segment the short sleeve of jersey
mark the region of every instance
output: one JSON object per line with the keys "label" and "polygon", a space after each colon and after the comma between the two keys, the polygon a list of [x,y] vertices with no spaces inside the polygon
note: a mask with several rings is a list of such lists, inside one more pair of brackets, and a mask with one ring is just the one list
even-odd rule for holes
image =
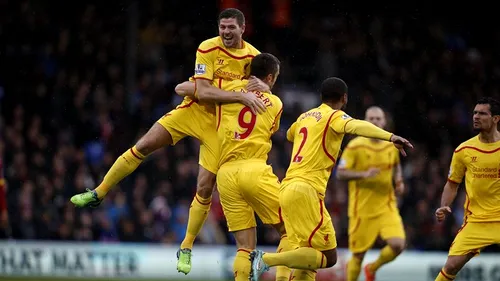
{"label": "short sleeve of jersey", "polygon": [[281,101],[278,97],[273,95],[271,97],[273,104],[273,113],[274,119],[273,124],[271,129],[272,133],[274,133],[279,130],[280,124],[280,120],[282,113],[283,109],[283,105]]}
{"label": "short sleeve of jersey", "polygon": [[340,159],[338,168],[341,169],[345,169],[349,170],[353,169],[356,163],[356,150],[352,149],[352,145],[348,144],[350,145],[347,145],[342,154],[341,159]]}
{"label": "short sleeve of jersey", "polygon": [[287,140],[291,142],[293,142],[294,138],[297,125],[297,122],[294,122],[288,130],[287,133]]}
{"label": "short sleeve of jersey", "polygon": [[193,77],[196,79],[202,79],[213,80],[214,76],[214,65],[217,47],[210,39],[201,43],[198,48],[196,54],[195,69],[195,73]]}
{"label": "short sleeve of jersey", "polygon": [[350,121],[354,119],[344,112],[339,110],[335,112],[331,122],[330,121],[330,126],[335,132],[340,133],[345,133],[345,125]]}
{"label": "short sleeve of jersey", "polygon": [[448,180],[449,180],[456,183],[461,183],[463,179],[464,175],[465,177],[466,168],[463,162],[463,151],[457,149],[453,154],[449,172],[448,176]]}

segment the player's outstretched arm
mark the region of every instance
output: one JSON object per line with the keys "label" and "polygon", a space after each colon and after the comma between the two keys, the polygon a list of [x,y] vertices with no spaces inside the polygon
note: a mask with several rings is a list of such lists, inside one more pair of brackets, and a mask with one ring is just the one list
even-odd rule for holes
{"label": "player's outstretched arm", "polygon": [[[413,145],[407,140],[399,136],[395,135],[376,126],[366,121],[354,119],[349,119],[343,124],[344,128],[344,133],[352,134],[356,135],[388,141],[393,142],[394,144],[400,151],[403,156],[406,156],[405,147],[409,148],[413,148]],[[334,127],[335,130],[340,129]],[[335,122],[338,123],[343,123],[341,122]]]}
{"label": "player's outstretched arm", "polygon": [[195,93],[195,83],[190,81],[186,81],[179,84],[175,87],[175,91],[178,95],[183,96],[189,96],[193,97]]}
{"label": "player's outstretched arm", "polygon": [[450,212],[451,214],[451,210],[450,206],[453,202],[456,197],[458,189],[459,184],[452,181],[448,180],[444,187],[441,199],[441,207],[437,209],[435,213],[436,217],[439,222],[443,221]]}
{"label": "player's outstretched arm", "polygon": [[241,103],[249,107],[255,114],[264,112],[266,109],[264,102],[253,93],[231,92],[222,90],[211,85],[209,80],[201,79],[196,79],[196,91],[195,96],[201,101],[214,102],[227,103],[231,103],[236,102]]}

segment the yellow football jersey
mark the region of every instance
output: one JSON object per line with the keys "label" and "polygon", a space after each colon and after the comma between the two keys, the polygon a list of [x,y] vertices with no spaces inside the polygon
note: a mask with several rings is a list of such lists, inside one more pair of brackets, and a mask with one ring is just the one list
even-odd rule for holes
{"label": "yellow football jersey", "polygon": [[[260,53],[257,49],[247,42],[243,41],[243,48],[238,49],[234,48],[229,49],[225,47],[219,36],[203,41],[199,46],[196,53],[195,70],[195,75],[188,80],[193,81],[199,79],[205,79],[211,81],[214,86],[219,86],[222,80],[230,81],[235,80],[239,80],[249,76],[251,59]],[[213,103],[199,103],[202,105],[201,109],[210,114],[214,114]],[[190,105],[194,100],[187,95],[179,106],[184,107]],[[196,95],[196,87],[195,89],[195,97]],[[227,90],[221,87],[222,90]]]}
{"label": "yellow football jersey", "polygon": [[335,110],[325,104],[322,104],[318,107],[310,110],[300,115],[287,132],[287,139],[293,142],[292,159],[285,178],[282,183],[282,187],[288,182],[295,180],[301,180],[310,183],[321,193],[324,195],[326,188],[327,182],[330,176],[338,155],[345,131],[344,125],[353,119],[341,110]]}
{"label": "yellow football jersey", "polygon": [[249,76],[251,59],[261,53],[248,42],[243,41],[243,48],[238,49],[234,48],[230,49],[226,48],[219,36],[203,41],[198,47],[196,55],[195,70],[194,79],[204,79],[212,81],[218,78],[229,81],[234,80],[240,80]]}
{"label": "yellow football jersey", "polygon": [[[216,111],[217,133],[220,144],[220,154],[219,167],[228,162],[237,160],[256,159],[260,159],[267,160],[267,156],[272,147],[271,138],[272,134],[278,130],[279,126],[279,122],[283,107],[281,100],[276,96],[270,93],[262,92],[255,93],[261,98],[267,108],[265,112],[258,115],[253,114],[250,108],[238,103],[233,103],[219,104]],[[240,91],[245,92],[245,87],[249,80],[235,80],[231,82],[221,80],[221,87],[229,91]]]}
{"label": "yellow football jersey", "polygon": [[500,221],[500,141],[493,143],[484,143],[479,140],[479,135],[460,144],[454,152],[449,173],[448,180],[457,183],[461,183],[465,175],[466,200],[464,206],[465,216],[464,221],[475,222],[483,222]]}
{"label": "yellow football jersey", "polygon": [[394,168],[400,162],[399,152],[395,146],[390,142],[379,141],[375,142],[368,138],[362,137],[358,137],[349,142],[342,154],[338,168],[356,171],[365,171],[371,168],[376,168],[380,169],[380,173],[375,177],[367,179],[352,180],[348,182],[349,196],[348,216],[352,217],[374,217],[388,211],[397,209],[396,198],[394,192],[393,180]]}

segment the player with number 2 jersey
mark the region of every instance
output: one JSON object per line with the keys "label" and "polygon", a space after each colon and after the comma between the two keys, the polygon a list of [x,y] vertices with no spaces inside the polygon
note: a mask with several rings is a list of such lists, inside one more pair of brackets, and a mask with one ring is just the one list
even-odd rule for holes
{"label": "player with number 2 jersey", "polygon": [[291,251],[278,253],[264,253],[260,251],[255,251],[251,253],[252,263],[251,280],[256,281],[262,273],[268,270],[270,266],[287,266],[295,269],[294,274],[296,280],[315,280],[316,269],[330,267],[334,265],[337,259],[336,248],[337,244],[332,222],[324,203],[327,182],[337,159],[342,141],[345,134],[354,134],[394,142],[404,155],[403,146],[413,147],[407,140],[383,130],[368,122],[354,119],[340,110],[347,102],[347,86],[344,81],[338,78],[328,78],[322,83],[321,92],[322,104],[318,107],[303,113],[291,127],[287,133],[288,140],[293,142],[292,159],[285,178],[282,183],[280,193],[280,204],[284,221],[290,244],[296,249]]}

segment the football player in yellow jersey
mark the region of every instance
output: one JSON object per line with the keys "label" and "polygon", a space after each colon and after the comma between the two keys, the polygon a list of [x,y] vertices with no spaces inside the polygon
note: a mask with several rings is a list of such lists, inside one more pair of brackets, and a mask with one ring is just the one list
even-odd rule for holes
{"label": "football player in yellow jersey", "polygon": [[[181,104],[158,120],[152,127],[137,143],[118,158],[105,176],[101,184],[94,190],[88,190],[84,193],[73,196],[70,201],[79,207],[97,207],[109,191],[125,177],[134,171],[143,161],[152,152],[167,145],[174,145],[181,139],[187,136],[193,136],[201,141],[199,161],[200,165],[197,186],[197,192],[191,206],[186,236],[181,245],[181,249],[178,253],[178,271],[188,274],[191,268],[191,250],[194,241],[208,215],[218,166],[218,144],[216,138],[214,109],[212,104],[199,103],[194,99],[186,98]],[[265,111],[265,104],[257,96],[225,91],[211,85],[212,81],[233,80],[247,77],[249,72],[248,67],[252,58],[260,52],[248,43],[243,41],[242,37],[245,27],[244,15],[238,9],[226,9],[219,14],[219,36],[202,42],[197,50],[195,68],[196,92],[209,96],[212,100],[229,102],[238,101],[250,107],[254,113]],[[252,79],[246,89],[251,90],[269,90],[269,86],[257,79]]]}
{"label": "football player in yellow jersey", "polygon": [[[220,146],[219,169],[217,175],[217,184],[223,209],[227,222],[229,231],[234,234],[238,250],[234,262],[234,274],[235,280],[248,281],[251,264],[249,258],[250,253],[256,246],[256,222],[254,212],[258,215],[264,224],[272,225],[280,234],[282,238],[278,247],[278,251],[286,251],[290,249],[283,222],[280,217],[279,210],[279,180],[272,170],[271,166],[266,163],[268,153],[271,149],[271,137],[278,129],[283,106],[281,100],[276,96],[267,92],[254,93],[265,103],[267,109],[264,113],[257,115],[252,112],[249,107],[239,103],[220,103],[217,107],[217,136]],[[253,58],[250,68],[252,74],[268,84],[271,89],[279,74],[279,60],[271,54],[263,53]],[[248,80],[235,80],[231,81],[221,81],[223,89],[244,92]],[[288,281],[290,276],[290,269],[282,266],[277,269],[276,281]],[[199,93],[198,98],[202,101],[207,100],[206,94]]]}
{"label": "football player in yellow jersey", "polygon": [[458,187],[465,177],[466,200],[464,206],[464,217],[462,225],[450,247],[447,261],[435,280],[440,281],[452,281],[465,264],[487,246],[500,243],[500,132],[498,127],[500,120],[500,102],[491,98],[481,98],[475,106],[473,114],[473,127],[479,134],[459,145],[453,154],[447,182],[444,187],[441,200],[441,207],[436,210],[435,214],[438,221],[443,221],[451,211],[451,205],[456,196]]}
{"label": "football player in yellow jersey", "polygon": [[264,253],[258,250],[251,253],[252,264],[251,281],[258,281],[259,276],[271,266],[278,266],[283,265],[294,269],[292,281],[315,280],[316,269],[334,266],[337,260],[335,231],[330,217],[325,207],[324,200],[327,183],[337,158],[343,138],[345,134],[352,134],[389,141],[393,142],[405,156],[404,147],[413,147],[407,140],[383,130],[368,122],[354,119],[341,110],[347,104],[347,86],[344,81],[338,78],[333,77],[324,80],[320,88],[322,102],[320,106],[302,114],[287,132],[287,139],[293,142],[293,146],[291,162],[281,186],[280,193],[280,204],[290,245],[296,250],[278,253]]}
{"label": "football player in yellow jersey", "polygon": [[[357,281],[361,269],[361,265],[365,254],[373,245],[379,235],[388,244],[381,251],[378,259],[373,263],[365,266],[365,281],[375,281],[375,273],[382,265],[395,259],[403,251],[405,244],[405,236],[404,227],[398,210],[394,190],[400,195],[404,188],[401,166],[399,162],[399,153],[393,144],[375,139],[358,137],[349,142],[342,154],[337,171],[337,178],[341,180],[348,180],[349,196],[349,248],[353,255],[347,265],[347,281]],[[364,119],[380,128],[384,128],[386,124],[385,112],[380,108],[375,106],[367,109]],[[396,183],[395,188],[392,181]]]}

